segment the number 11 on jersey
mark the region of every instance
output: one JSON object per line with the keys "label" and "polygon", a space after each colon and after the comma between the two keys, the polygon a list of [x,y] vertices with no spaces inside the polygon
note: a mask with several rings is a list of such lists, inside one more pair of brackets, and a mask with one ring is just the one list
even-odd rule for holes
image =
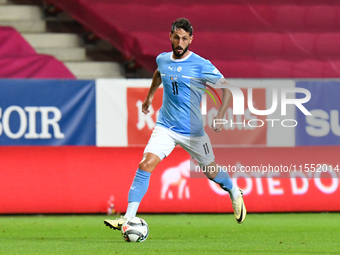
{"label": "number 11 on jersey", "polygon": [[173,93],[174,95],[178,95],[178,82],[174,81],[172,83],[172,87]]}

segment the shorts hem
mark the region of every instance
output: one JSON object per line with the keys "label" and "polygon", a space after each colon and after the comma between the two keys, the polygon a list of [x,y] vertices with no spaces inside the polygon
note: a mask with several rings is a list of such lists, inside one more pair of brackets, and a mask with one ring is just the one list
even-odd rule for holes
{"label": "shorts hem", "polygon": [[144,154],[147,153],[152,153],[156,155],[161,159],[159,160],[163,160],[167,155],[166,155],[162,152],[158,152],[151,150],[144,150]]}

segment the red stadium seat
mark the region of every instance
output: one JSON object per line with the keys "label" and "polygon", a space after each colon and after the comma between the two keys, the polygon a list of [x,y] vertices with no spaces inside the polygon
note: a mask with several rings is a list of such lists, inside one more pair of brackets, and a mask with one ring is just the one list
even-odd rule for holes
{"label": "red stadium seat", "polygon": [[168,38],[171,22],[180,17],[187,17],[194,26],[194,39],[191,50],[212,61],[226,77],[243,78],[313,78],[339,77],[340,45],[340,3],[332,0],[297,1],[291,0],[219,0],[208,3],[202,0],[198,1],[163,1],[149,0],[141,2],[136,0],[130,0],[119,3],[106,0],[49,0],[63,9],[102,38],[108,40],[125,55],[135,57],[136,61],[152,72],[156,67],[155,58],[159,53],[171,50]]}

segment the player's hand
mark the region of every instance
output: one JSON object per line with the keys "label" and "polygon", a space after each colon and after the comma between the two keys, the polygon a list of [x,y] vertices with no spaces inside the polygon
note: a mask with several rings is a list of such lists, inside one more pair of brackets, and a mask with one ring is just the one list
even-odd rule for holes
{"label": "player's hand", "polygon": [[148,109],[151,104],[152,100],[151,100],[147,98],[146,98],[142,105],[142,111],[145,115],[146,114],[150,112]]}
{"label": "player's hand", "polygon": [[216,132],[218,132],[222,131],[223,125],[223,124],[219,122],[215,122],[214,120],[219,119],[223,119],[223,117],[222,117],[218,115],[215,117],[214,118],[211,124],[211,128]]}

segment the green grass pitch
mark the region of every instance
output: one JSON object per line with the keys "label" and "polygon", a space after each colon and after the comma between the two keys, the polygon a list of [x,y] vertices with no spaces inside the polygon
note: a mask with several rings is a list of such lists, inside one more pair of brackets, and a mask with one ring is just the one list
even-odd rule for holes
{"label": "green grass pitch", "polygon": [[340,254],[340,213],[288,213],[284,214],[249,214],[243,224],[237,224],[232,214],[184,214],[162,215],[142,214],[138,216],[147,221],[150,230],[148,239],[141,243],[128,243],[123,240],[119,231],[112,230],[105,226],[103,220],[108,217],[104,215],[47,216],[0,216],[0,254],[125,254],[261,254]]}

